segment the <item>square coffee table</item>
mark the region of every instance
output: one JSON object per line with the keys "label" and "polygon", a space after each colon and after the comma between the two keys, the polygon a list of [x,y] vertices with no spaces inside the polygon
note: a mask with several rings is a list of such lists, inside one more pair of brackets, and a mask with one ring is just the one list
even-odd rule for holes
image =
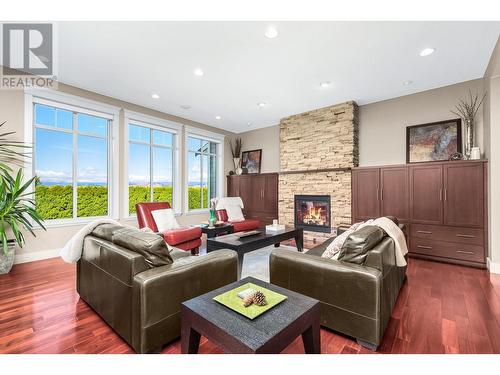
{"label": "square coffee table", "polygon": [[[320,354],[320,301],[251,277],[243,279],[182,303],[181,308],[181,350],[183,354],[197,354],[201,334],[222,348],[225,353],[280,353],[301,334],[306,354]],[[289,298],[252,320],[213,300],[213,297],[247,283],[252,283],[282,294]]]}
{"label": "square coffee table", "polygon": [[259,234],[241,238],[234,234],[230,234],[207,239],[207,252],[209,252],[220,249],[230,249],[236,251],[238,254],[238,278],[241,276],[244,254],[273,244],[278,247],[280,242],[290,239],[295,239],[296,245],[299,252],[303,252],[303,229],[292,227],[286,227],[285,230],[274,232],[268,232],[264,229],[259,229]]}

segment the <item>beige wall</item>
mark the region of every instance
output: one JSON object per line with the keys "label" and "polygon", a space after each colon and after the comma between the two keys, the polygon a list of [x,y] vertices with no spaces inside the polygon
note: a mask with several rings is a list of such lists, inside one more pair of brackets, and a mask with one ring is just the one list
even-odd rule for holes
{"label": "beige wall", "polygon": [[[16,253],[16,262],[46,258],[54,254],[80,229],[82,225],[69,225],[71,226],[50,227],[46,232],[40,229],[36,230],[36,238],[26,234],[26,246]],[[229,137],[235,134],[226,131],[150,109],[67,85],[59,84],[59,91],[95,101],[151,116],[172,121],[186,125],[223,134]],[[24,140],[24,92],[11,90],[0,90],[0,122],[7,121],[2,131],[15,131],[17,140]],[[194,224],[207,219],[205,214],[198,215],[188,214],[178,217],[178,221],[182,225]],[[230,155],[229,148],[225,145],[224,165],[225,175],[232,168],[232,159]],[[120,148],[119,180],[121,182],[125,167],[123,162],[124,157],[122,148]],[[123,111],[120,111],[120,139],[123,139],[125,128]],[[120,184],[120,203],[122,206],[122,197],[125,187]],[[136,225],[136,219],[123,221],[129,224]],[[125,207],[120,207],[120,217],[123,218]],[[181,164],[181,174],[185,171],[184,164]],[[184,144],[183,138],[180,145]],[[224,180],[224,190],[226,185]]]}
{"label": "beige wall", "polygon": [[[470,89],[474,95],[476,91],[480,96],[484,90],[482,78],[453,85],[375,103],[360,106],[359,117],[360,166],[364,166],[406,163],[406,127],[414,125],[456,118],[458,117],[450,112],[460,99],[465,99]],[[483,132],[483,114],[480,110],[476,119],[476,144],[484,151]]]}
{"label": "beige wall", "polygon": [[485,154],[489,161],[488,165],[489,185],[488,191],[489,207],[489,254],[488,265],[491,272],[500,273],[500,197],[497,195],[500,190],[500,151],[499,147],[500,143],[500,37],[494,50],[484,77],[484,83],[487,94],[485,105],[483,108],[484,116]]}
{"label": "beige wall", "polygon": [[[450,111],[460,99],[465,98],[470,88],[473,93],[484,93],[483,79],[478,79],[423,92],[365,105],[359,107],[359,159],[360,166],[395,164],[406,163],[406,126],[456,118]],[[263,171],[270,172],[276,172],[280,170],[279,157],[279,125],[238,134],[242,137],[245,149],[263,148]],[[487,150],[483,138],[483,112],[479,111],[476,121],[476,142],[483,152]]]}
{"label": "beige wall", "polygon": [[277,172],[280,170],[280,163],[279,159],[280,155],[279,132],[279,125],[275,125],[238,134],[237,136],[241,137],[243,142],[242,151],[258,149],[262,149],[262,160],[261,171],[262,173]]}

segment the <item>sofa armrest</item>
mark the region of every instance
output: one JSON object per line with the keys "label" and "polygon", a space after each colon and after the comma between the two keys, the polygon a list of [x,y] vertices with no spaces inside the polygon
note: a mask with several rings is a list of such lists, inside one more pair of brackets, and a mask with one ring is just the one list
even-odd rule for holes
{"label": "sofa armrest", "polygon": [[306,295],[337,308],[375,319],[379,318],[382,276],[379,270],[354,264],[284,250],[275,249],[270,256],[270,277],[271,283]]}
{"label": "sofa armrest", "polygon": [[140,322],[141,327],[148,327],[172,315],[180,312],[181,303],[202,294],[228,284],[237,280],[237,253],[231,250],[218,250],[203,256],[194,256],[178,259],[172,264],[150,269],[136,275],[133,281],[133,299],[134,309],[139,309],[134,311],[135,320]]}

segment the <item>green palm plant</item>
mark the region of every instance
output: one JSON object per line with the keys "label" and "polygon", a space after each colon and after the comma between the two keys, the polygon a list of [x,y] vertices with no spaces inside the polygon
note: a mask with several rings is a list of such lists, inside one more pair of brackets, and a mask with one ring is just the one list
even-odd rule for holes
{"label": "green palm plant", "polygon": [[[25,158],[30,157],[30,155],[26,150],[31,149],[31,146],[21,141],[12,140],[11,137],[16,132],[4,132],[0,134],[0,240],[4,255],[8,252],[9,244],[16,243],[21,247],[24,245],[25,241],[21,228],[23,227],[35,236],[33,229],[36,222],[44,230],[43,220],[40,215],[36,210],[33,197],[34,192],[30,191],[30,187],[36,180],[36,176],[23,183],[23,170],[20,168],[14,178],[11,174],[13,171],[12,166],[22,167]],[[14,239],[9,239],[10,232],[12,232]],[[2,122],[0,128],[6,123]]]}
{"label": "green palm plant", "polygon": [[21,226],[28,230],[34,237],[35,235],[33,228],[35,223],[44,229],[43,220],[35,208],[33,197],[34,192],[28,190],[37,177],[33,177],[23,184],[23,170],[19,169],[14,179],[9,173],[5,173],[1,176],[0,183],[0,239],[4,254],[7,254],[9,240],[8,237],[8,228],[10,228],[17,244],[22,247],[25,241],[24,236],[21,230]]}
{"label": "green palm plant", "polygon": [[[16,133],[12,131],[8,132],[0,133],[0,173],[4,175],[12,172],[12,168],[9,166],[13,165],[22,167],[24,158],[31,156],[25,151],[32,147],[23,142],[10,139],[10,136]],[[5,125],[6,121],[0,124],[0,128]]]}

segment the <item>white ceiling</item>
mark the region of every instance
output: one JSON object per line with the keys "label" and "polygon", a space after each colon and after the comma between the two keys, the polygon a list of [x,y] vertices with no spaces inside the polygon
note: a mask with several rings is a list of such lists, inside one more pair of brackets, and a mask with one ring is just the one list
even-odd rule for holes
{"label": "white ceiling", "polygon": [[[360,105],[482,77],[500,32],[500,22],[61,22],[58,29],[59,79],[63,82],[130,102],[234,132],[239,132],[277,124],[282,117],[353,99]],[[275,25],[280,33],[276,39],[265,38],[264,33],[268,25]],[[419,57],[419,51],[432,46],[437,52],[427,57]],[[197,68],[204,69],[204,77],[194,76],[193,71]],[[324,81],[333,82],[327,89],[318,86]],[[151,98],[152,92],[161,95],[157,101]],[[264,108],[258,108],[257,102],[267,102]],[[190,110],[182,109],[181,105],[190,105]],[[403,85],[408,80],[414,81],[411,85]]]}

